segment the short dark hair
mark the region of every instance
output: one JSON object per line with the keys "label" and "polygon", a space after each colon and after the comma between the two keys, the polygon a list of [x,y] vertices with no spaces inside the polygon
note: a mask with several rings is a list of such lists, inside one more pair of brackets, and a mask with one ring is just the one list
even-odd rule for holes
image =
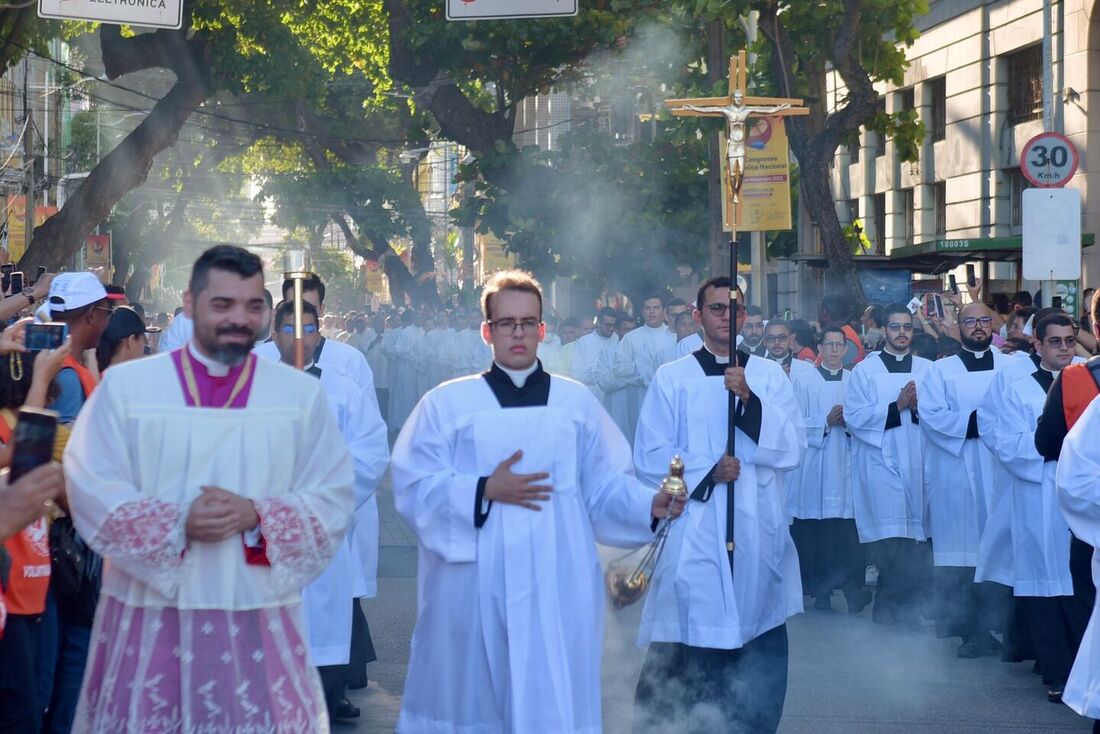
{"label": "short dark hair", "polygon": [[780,319],[773,319],[768,321],[765,327],[765,332],[774,327],[782,326],[786,330],[788,334],[792,333],[790,325],[786,320]]}
{"label": "short dark hair", "polygon": [[670,308],[674,306],[685,306],[685,307],[689,305],[683,298],[675,297],[668,300],[666,306]]}
{"label": "short dark hair", "polygon": [[[283,325],[288,318],[292,319],[294,311],[294,301],[284,301],[277,309],[274,316],[274,330],[278,331]],[[315,322],[319,323],[318,310],[310,303],[303,300],[302,305],[303,316],[308,315],[313,316]]]}
{"label": "short dark hair", "polygon": [[905,304],[897,303],[891,303],[883,309],[883,314],[885,318],[884,326],[889,323],[892,317],[897,314],[903,314],[909,316],[912,321],[913,314]]}
{"label": "short dark hair", "polygon": [[872,305],[866,310],[866,314],[877,327],[881,328],[885,326],[886,316],[883,312],[884,310],[882,306]]}
{"label": "short dark hair", "polygon": [[482,312],[486,321],[491,320],[491,298],[498,293],[507,290],[519,291],[534,294],[538,300],[539,316],[541,321],[543,303],[541,286],[531,273],[520,270],[504,270],[494,274],[484,286],[481,299]]}
{"label": "short dark hair", "polygon": [[936,338],[926,333],[915,333],[912,340],[910,351],[916,356],[935,361],[939,355],[939,350]]}
{"label": "short dark hair", "polygon": [[614,309],[610,307],[603,307],[599,309],[596,315],[596,320],[601,320],[606,317],[617,318],[618,312]]}
{"label": "short dark hair", "polygon": [[1010,337],[1005,339],[1004,346],[1001,348],[1010,347],[1016,351],[1029,353],[1033,352],[1033,345],[1030,339],[1022,337]]}
{"label": "short dark hair", "polygon": [[827,335],[831,333],[839,334],[847,343],[847,337],[842,328],[834,325],[823,327],[819,336],[818,341],[819,345],[823,343]]}
{"label": "short dark hair", "polygon": [[248,279],[260,273],[262,279],[263,269],[262,262],[259,257],[245,249],[234,245],[218,245],[206,250],[195,262],[193,266],[188,288],[194,298],[208,285],[210,269],[217,269],[234,273],[242,279]]}
{"label": "short dark hair", "polygon": [[636,319],[633,315],[623,312],[625,313],[619,313],[616,319],[616,329],[621,328],[624,323],[628,322],[632,323],[636,323]]}
{"label": "short dark hair", "polygon": [[[313,291],[318,293],[319,302],[324,305],[326,289],[324,284],[319,275],[311,274],[306,278],[302,280],[302,292]],[[284,279],[282,286],[282,293],[284,300],[290,300],[293,296],[294,279]]]}
{"label": "short dark hair", "polygon": [[758,307],[754,305],[746,305],[745,310],[746,316],[759,316],[763,317],[763,311]]}
{"label": "short dark hair", "polygon": [[1021,290],[1015,294],[1012,300],[1012,304],[1021,307],[1029,307],[1033,305],[1033,299],[1031,293],[1025,290]]}
{"label": "short dark hair", "polygon": [[1054,313],[1039,319],[1035,329],[1035,335],[1041,342],[1045,339],[1047,332],[1051,327],[1058,326],[1068,326],[1077,331],[1077,325],[1069,316],[1063,313]]}
{"label": "short dark hair", "polygon": [[940,357],[946,357],[958,354],[962,349],[962,345],[960,341],[945,335],[940,337],[936,340],[937,348],[937,352]]}
{"label": "short dark hair", "polygon": [[666,295],[659,292],[654,291],[645,294],[639,303],[644,306],[645,302],[649,300],[656,299],[660,301],[662,308],[666,307],[668,301]]}
{"label": "short dark hair", "polygon": [[715,276],[705,281],[699,288],[697,292],[695,304],[696,309],[702,311],[705,300],[705,291],[712,288],[718,289],[731,287],[731,279],[727,276]]}

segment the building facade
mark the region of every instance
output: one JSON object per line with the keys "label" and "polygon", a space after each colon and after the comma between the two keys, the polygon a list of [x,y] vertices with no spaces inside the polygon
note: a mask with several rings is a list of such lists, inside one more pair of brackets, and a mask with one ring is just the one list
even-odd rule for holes
{"label": "building facade", "polygon": [[[876,255],[886,255],[919,243],[998,240],[1022,235],[1022,193],[1029,185],[1020,170],[1019,154],[1024,143],[1043,130],[1042,0],[940,0],[917,23],[922,34],[906,53],[910,63],[901,86],[879,85],[881,103],[889,113],[915,108],[927,131],[918,163],[901,162],[893,142],[865,129],[851,144],[838,149],[833,172],[833,190],[841,223],[859,219]],[[1100,132],[1100,4],[1095,0],[1054,0],[1053,9],[1052,60],[1053,128],[1073,141],[1081,154],[1079,170],[1069,185],[1082,193],[1082,233],[1100,231],[1100,150],[1088,146],[1093,132]],[[786,263],[780,267],[781,300],[799,309],[820,295],[821,273],[806,263]],[[989,266],[990,287],[995,291],[1015,291],[1018,285],[1034,292],[1041,284],[1019,280],[1014,263]],[[1100,247],[1084,249],[1083,286],[1100,281]],[[811,221],[800,227],[800,253],[811,256],[818,247]],[[830,102],[839,107],[845,93],[839,76],[833,75],[829,86]]]}

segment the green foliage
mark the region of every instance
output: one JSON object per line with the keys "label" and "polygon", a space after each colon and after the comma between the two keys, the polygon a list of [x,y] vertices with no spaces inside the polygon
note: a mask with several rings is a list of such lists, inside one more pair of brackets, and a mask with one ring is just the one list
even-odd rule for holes
{"label": "green foliage", "polygon": [[326,286],[326,303],[331,311],[361,309],[367,298],[366,281],[364,275],[355,264],[354,257],[345,250],[328,247],[311,249],[313,271],[320,275]]}

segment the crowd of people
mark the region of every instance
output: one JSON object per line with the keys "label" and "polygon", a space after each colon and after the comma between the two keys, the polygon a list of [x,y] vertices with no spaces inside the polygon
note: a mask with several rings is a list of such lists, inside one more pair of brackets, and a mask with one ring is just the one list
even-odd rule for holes
{"label": "crowd of people", "polygon": [[[478,307],[327,312],[325,284],[315,276],[303,281],[300,305],[288,280],[277,302],[265,288],[261,261],[243,249],[219,245],[196,261],[181,309],[171,318],[152,315],[89,272],[49,276],[0,302],[0,360],[0,464],[12,464],[21,409],[50,409],[58,420],[53,459],[0,488],[0,732],[313,732],[360,714],[345,692],[364,686],[374,647],[360,600],[375,595],[378,540],[377,488],[390,467],[396,508],[420,541],[417,616],[398,731],[598,731],[601,725],[600,658],[605,587],[596,545],[636,548],[664,539],[645,594],[638,644],[648,649],[635,699],[634,731],[775,731],[787,688],[787,619],[806,608],[868,615],[871,621],[959,639],[958,656],[1032,660],[1052,700],[1099,720],[1100,654],[1091,563],[1100,535],[1100,457],[1090,436],[1100,424],[1100,359],[1088,360],[1100,337],[1099,300],[1086,290],[1084,315],[1034,306],[1031,294],[928,293],[906,304],[866,306],[828,295],[810,318],[763,314],[721,277],[709,279],[690,300],[649,293],[627,312],[605,307],[575,315],[554,314],[536,280],[522,271],[500,272],[485,284]],[[25,334],[34,322],[64,323],[63,344],[30,350]],[[656,492],[676,455],[682,460],[688,498]]]}

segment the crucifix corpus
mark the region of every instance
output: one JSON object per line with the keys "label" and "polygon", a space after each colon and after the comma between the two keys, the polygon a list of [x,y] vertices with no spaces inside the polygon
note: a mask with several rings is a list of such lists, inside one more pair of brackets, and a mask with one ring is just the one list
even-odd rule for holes
{"label": "crucifix corpus", "polygon": [[[758,97],[746,95],[747,75],[747,53],[743,50],[730,59],[728,87],[729,93],[726,97],[670,99],[664,102],[672,115],[690,117],[724,117],[726,121],[726,174],[724,178],[725,195],[729,210],[726,225],[731,234],[730,245],[730,321],[729,354],[736,364],[737,315],[738,305],[737,280],[737,230],[741,214],[740,195],[745,173],[747,133],[747,122],[750,117],[776,116],[781,118],[810,114],[800,99]],[[732,482],[727,485],[726,548],[732,575],[734,560],[734,486]],[[736,413],[739,407],[736,397],[729,393],[727,453],[734,457]]]}

